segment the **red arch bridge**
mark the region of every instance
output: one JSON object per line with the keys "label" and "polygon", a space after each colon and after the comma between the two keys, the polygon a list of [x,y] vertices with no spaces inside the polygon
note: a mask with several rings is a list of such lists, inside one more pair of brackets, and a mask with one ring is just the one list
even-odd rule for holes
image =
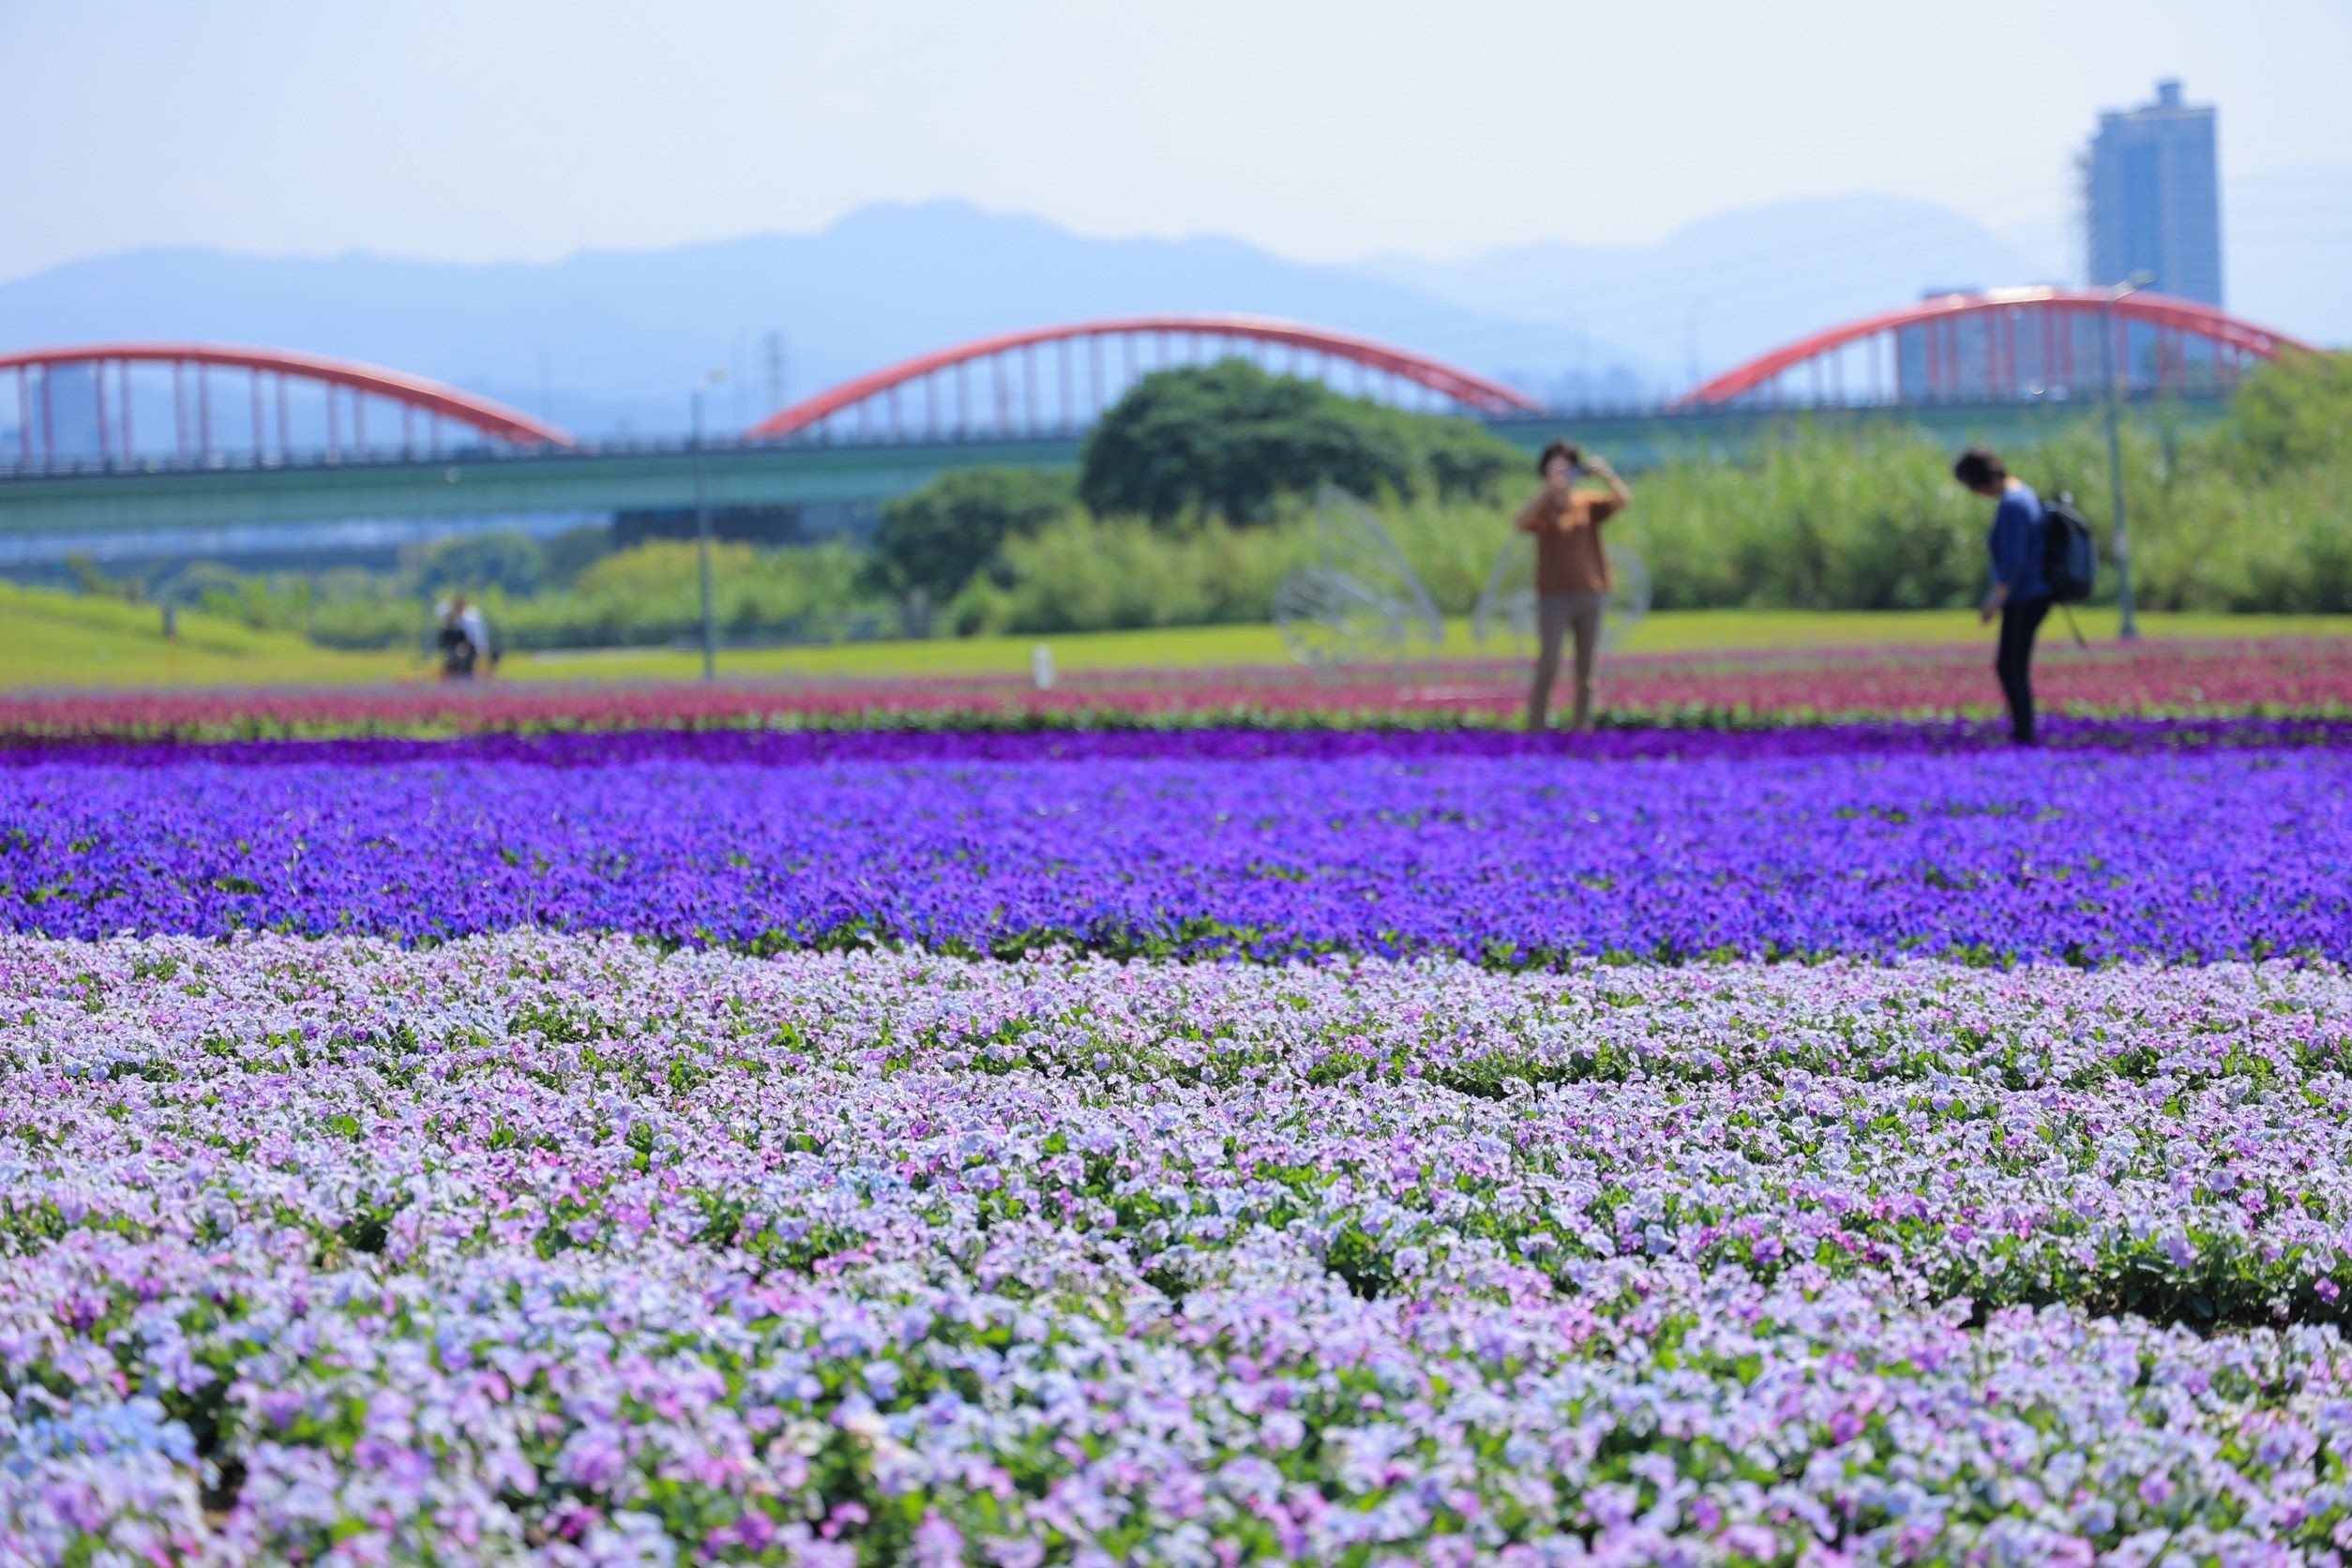
{"label": "red arch bridge", "polygon": [[[0,412],[12,385],[16,466],[180,462],[433,459],[463,447],[513,456],[578,448],[565,430],[475,394],[380,367],[292,351],[201,343],[112,342],[0,354]],[[1082,323],[999,335],[917,356],[855,378],[756,422],[739,440],[907,443],[1066,435],[1085,426],[1143,373],[1236,356],[1389,401],[1505,422],[1543,419],[1544,405],[1510,385],[1385,343],[1295,323],[1242,315],[1165,315]],[[2003,402],[2096,394],[2110,365],[2133,391],[2221,392],[2234,385],[2251,363],[2303,344],[2206,305],[2138,293],[2113,303],[2102,293],[2037,288],[1939,296],[1806,337],[1719,375],[1663,411]]]}
{"label": "red arch bridge", "polygon": [[[16,456],[23,466],[155,460],[204,465],[227,458],[274,463],[298,454],[339,460],[427,459],[488,441],[510,448],[574,448],[573,439],[559,428],[475,394],[377,366],[284,350],[204,343],[118,342],[55,347],[0,355],[0,412],[12,381]],[[877,370],[763,418],[741,438],[749,441],[873,439],[934,441],[1064,433],[1088,424],[1142,373],[1236,357],[1401,404],[1485,416],[1542,414],[1539,401],[1504,384],[1371,339],[1283,321],[1239,315],[1165,315],[1077,324],[989,337]]]}
{"label": "red arch bridge", "polygon": [[2105,292],[2036,287],[1938,295],[1799,339],[1716,376],[1673,405],[1684,409],[1759,404],[1779,407],[2007,401],[2103,395],[2112,377],[2133,393],[2213,394],[2232,389],[2251,364],[2310,346],[2199,302],[2139,292],[2113,300]]}
{"label": "red arch bridge", "polygon": [[1633,470],[1677,453],[1733,457],[1802,406],[1826,418],[1901,418],[1942,441],[2025,445],[2103,383],[2106,352],[2135,395],[2181,394],[2206,417],[2249,364],[2298,346],[2293,339],[2194,303],[2134,294],[2110,309],[2103,295],[2038,288],[1939,297],[1807,338],[1716,378],[1671,406],[1552,413],[1505,384],[1371,340],[1253,316],[1157,316],[1069,325],[985,339],[863,375],[698,449],[679,440],[581,443],[539,419],[453,387],[370,366],[298,353],[196,343],[100,343],[0,355],[0,539],[369,519],[674,510],[693,504],[699,469],[714,506],[871,505],[959,468],[1005,463],[1068,468],[1080,460],[1082,428],[1140,374],[1243,354],[1272,369],[1315,376],[1348,391],[1472,415],[1530,451],[1557,434],[1587,439]]}
{"label": "red arch bridge", "polygon": [[428,457],[488,441],[516,445],[569,447],[573,439],[560,429],[495,401],[434,382],[366,364],[289,351],[204,343],[115,342],[55,347],[0,355],[0,386],[13,380],[18,455],[24,463],[95,457],[101,467],[150,454],[198,463],[230,452],[261,460],[319,454],[331,459],[367,454]]}
{"label": "red arch bridge", "polygon": [[867,373],[770,415],[746,432],[754,440],[850,434],[937,439],[983,432],[1030,432],[1088,424],[1141,375],[1173,367],[1244,357],[1269,370],[1306,376],[1401,404],[1476,415],[1543,414],[1544,404],[1510,385],[1369,339],[1286,321],[1241,315],[1171,315],[1125,318],[1047,327],[986,338],[919,356]]}

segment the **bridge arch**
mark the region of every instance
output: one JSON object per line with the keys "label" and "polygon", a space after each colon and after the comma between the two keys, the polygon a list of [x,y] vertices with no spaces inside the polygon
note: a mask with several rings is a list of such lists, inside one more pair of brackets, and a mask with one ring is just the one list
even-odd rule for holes
{"label": "bridge arch", "polygon": [[[918,356],[869,372],[771,415],[746,432],[754,440],[775,440],[826,431],[853,412],[856,431],[870,434],[1032,431],[1057,428],[1073,429],[1116,400],[1107,394],[1146,371],[1240,353],[1274,368],[1312,373],[1319,358],[1326,379],[1340,379],[1339,367],[1353,367],[1361,391],[1381,377],[1393,385],[1415,387],[1455,409],[1486,415],[1543,412],[1543,404],[1514,387],[1372,339],[1279,319],[1242,315],[1151,315],[1057,325],[988,337]],[[974,419],[971,371],[979,365],[989,368],[993,401]],[[1104,346],[1117,340],[1123,361],[1106,372]],[[914,389],[922,393],[919,410],[906,407]]]}
{"label": "bridge arch", "polygon": [[1942,294],[1802,338],[1708,380],[1677,402],[1683,409],[1768,400],[1815,404],[1874,401],[1992,400],[2103,393],[2103,369],[2108,352],[2126,384],[2136,389],[2226,390],[2251,364],[2308,344],[2199,302],[2141,292],[2111,303],[2104,291],[2034,287]]}
{"label": "bridge arch", "polygon": [[[400,425],[399,448],[409,455],[440,449],[440,425],[457,426],[483,438],[522,445],[571,446],[573,438],[560,428],[508,406],[430,380],[360,362],[284,350],[203,342],[120,341],[59,346],[0,354],[0,384],[15,380],[19,452],[26,462],[94,456],[104,462],[140,456],[138,409],[158,403],[158,388],[139,385],[138,369],[167,368],[171,430],[163,448],[177,458],[204,460],[227,446],[260,456],[294,449],[294,388],[301,388],[306,447],[310,428],[323,422],[328,454],[370,450],[366,415],[371,400],[397,411]],[[225,405],[216,431],[212,371],[234,371],[249,404],[243,419]]]}

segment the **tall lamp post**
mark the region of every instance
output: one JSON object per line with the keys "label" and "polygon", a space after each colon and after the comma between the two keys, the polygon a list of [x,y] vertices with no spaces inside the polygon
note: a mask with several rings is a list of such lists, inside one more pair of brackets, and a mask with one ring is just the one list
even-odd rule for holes
{"label": "tall lamp post", "polygon": [[694,498],[698,545],[703,673],[705,681],[715,681],[716,643],[711,562],[711,532],[704,460],[704,400],[707,389],[727,378],[725,369],[712,369],[694,384],[691,395],[691,415]]}
{"label": "tall lamp post", "polygon": [[2126,502],[2119,432],[2120,392],[2116,361],[2114,304],[2150,284],[2152,274],[2140,270],[2107,291],[2100,313],[2102,360],[2106,384],[2105,433],[2110,463],[2114,515],[2113,550],[2117,563],[2121,640],[2128,642],[2138,639],[2131,579]]}

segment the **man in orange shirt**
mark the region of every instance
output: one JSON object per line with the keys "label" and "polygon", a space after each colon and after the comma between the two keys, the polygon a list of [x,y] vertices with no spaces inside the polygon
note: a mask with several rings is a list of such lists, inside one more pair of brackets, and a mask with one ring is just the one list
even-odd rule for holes
{"label": "man in orange shirt", "polygon": [[[1595,688],[1594,667],[1603,613],[1613,581],[1599,528],[1632,503],[1631,488],[1599,457],[1586,458],[1573,442],[1556,439],[1545,448],[1537,463],[1545,490],[1517,515],[1516,527],[1535,537],[1539,650],[1528,716],[1530,730],[1545,729],[1564,641],[1574,635],[1576,689],[1574,729],[1582,732],[1591,728]],[[1576,480],[1586,473],[1602,481],[1605,490],[1578,490]]]}

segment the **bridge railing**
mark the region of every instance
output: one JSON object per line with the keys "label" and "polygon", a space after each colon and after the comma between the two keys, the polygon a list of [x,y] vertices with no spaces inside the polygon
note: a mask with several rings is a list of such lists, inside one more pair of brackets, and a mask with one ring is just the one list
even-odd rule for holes
{"label": "bridge railing", "polygon": [[[685,460],[696,451],[693,441],[673,435],[582,440],[568,447],[492,443],[419,451],[391,445],[356,449],[271,451],[226,450],[202,455],[22,455],[5,430],[0,430],[0,480],[471,468],[488,465],[590,464],[636,459]],[[1711,406],[1686,406],[1656,401],[1587,402],[1533,412],[1484,415],[1478,421],[1499,431],[1578,424],[1599,427],[1640,423],[1704,425],[1729,417],[1863,416],[1977,408],[2075,407],[2088,412],[2101,406],[2097,394],[2058,388],[2010,400],[1968,396],[1856,398],[1822,404],[1755,398]],[[714,459],[817,450],[1003,448],[1008,454],[1082,442],[1093,427],[1082,423],[1019,430],[981,430],[929,437],[822,427],[775,440],[731,434],[706,437],[701,448]],[[2231,394],[2235,381],[2129,389],[2124,400],[2133,405],[2209,401]]]}

